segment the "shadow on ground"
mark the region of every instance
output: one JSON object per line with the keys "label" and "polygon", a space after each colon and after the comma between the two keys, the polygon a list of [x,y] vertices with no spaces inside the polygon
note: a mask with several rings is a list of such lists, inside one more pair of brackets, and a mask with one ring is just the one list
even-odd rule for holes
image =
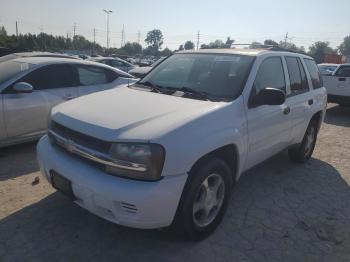
{"label": "shadow on ground", "polygon": [[214,234],[205,240],[198,242],[184,241],[173,236],[167,230],[138,230],[118,226],[103,220],[91,214],[72,203],[59,193],[52,194],[44,199],[9,216],[0,221],[0,261],[141,261],[348,261],[350,254],[350,194],[349,187],[334,167],[322,161],[315,159],[304,165],[296,165],[290,162],[285,154],[281,154],[245,173],[235,188],[227,214],[221,225]]}
{"label": "shadow on ground", "polygon": [[324,121],[325,123],[339,126],[350,127],[350,107],[341,107],[337,105],[337,106],[332,107],[327,109],[327,111],[326,116]]}
{"label": "shadow on ground", "polygon": [[0,148],[0,182],[9,179],[14,178],[34,172],[38,171],[39,169],[36,159],[36,141],[31,143],[23,144],[4,148]]}

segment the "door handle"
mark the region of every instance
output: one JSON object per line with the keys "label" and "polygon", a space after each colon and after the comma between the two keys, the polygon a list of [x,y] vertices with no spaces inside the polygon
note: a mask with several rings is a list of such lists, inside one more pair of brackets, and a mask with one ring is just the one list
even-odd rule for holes
{"label": "door handle", "polygon": [[290,111],[290,107],[286,107],[285,109],[284,107],[283,114],[285,114],[286,115],[290,113],[291,109]]}
{"label": "door handle", "polygon": [[342,78],[344,77],[340,78],[337,80],[344,82],[346,81],[346,78]]}
{"label": "door handle", "polygon": [[313,99],[309,99],[311,100],[308,100],[308,104],[311,105],[314,103]]}

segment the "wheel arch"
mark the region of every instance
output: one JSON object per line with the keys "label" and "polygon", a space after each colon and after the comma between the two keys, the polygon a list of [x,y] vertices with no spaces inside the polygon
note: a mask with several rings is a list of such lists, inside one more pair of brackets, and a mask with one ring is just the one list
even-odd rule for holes
{"label": "wheel arch", "polygon": [[239,168],[239,153],[237,145],[233,144],[227,144],[229,145],[222,146],[216,149],[209,152],[202,156],[194,163],[189,172],[189,174],[193,173],[195,170],[199,168],[202,163],[206,161],[209,157],[215,157],[220,159],[224,161],[229,167],[231,171],[232,175],[232,180],[234,184],[237,179],[237,176]]}

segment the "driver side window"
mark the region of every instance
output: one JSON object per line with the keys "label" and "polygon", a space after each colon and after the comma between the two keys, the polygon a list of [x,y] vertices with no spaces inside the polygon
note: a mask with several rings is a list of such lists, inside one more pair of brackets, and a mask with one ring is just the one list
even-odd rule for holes
{"label": "driver side window", "polygon": [[266,88],[266,87],[270,87],[280,89],[286,92],[286,86],[284,73],[282,61],[280,57],[270,57],[272,58],[268,58],[262,62],[260,66],[257,74],[255,79],[254,86],[256,93],[259,93],[259,91]]}
{"label": "driver side window", "polygon": [[271,57],[264,60],[261,64],[258,70],[250,97],[249,102],[250,108],[259,106],[254,103],[254,97],[262,90],[268,87],[279,89],[286,93],[286,84],[283,66],[282,62],[281,57]]}
{"label": "driver side window", "polygon": [[350,77],[350,66],[343,66],[339,68],[336,74],[337,76],[344,77]]}

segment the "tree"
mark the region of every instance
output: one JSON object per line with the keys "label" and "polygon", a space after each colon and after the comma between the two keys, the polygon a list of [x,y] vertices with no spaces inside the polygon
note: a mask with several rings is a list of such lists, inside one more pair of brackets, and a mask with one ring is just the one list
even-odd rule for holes
{"label": "tree", "polygon": [[279,45],[276,41],[269,39],[268,39],[264,41],[264,45],[278,46]]}
{"label": "tree", "polygon": [[182,45],[180,45],[178,50],[181,51],[185,50],[184,49],[184,46]]}
{"label": "tree", "polygon": [[194,43],[190,41],[186,41],[186,43],[184,45],[184,49],[186,50],[190,50],[194,49],[195,45]]}
{"label": "tree", "polygon": [[344,39],[342,44],[338,47],[341,54],[346,56],[350,55],[350,36],[346,36]]}
{"label": "tree", "polygon": [[226,46],[222,40],[216,40],[213,42],[208,43],[210,44],[203,44],[201,45],[201,49],[210,49],[221,48],[225,48]]}
{"label": "tree", "polygon": [[160,54],[162,56],[169,56],[173,54],[173,52],[167,47],[161,51]]}
{"label": "tree", "polygon": [[230,48],[235,41],[235,40],[229,38],[231,37],[227,37],[227,39],[225,43],[225,47],[228,48]]}
{"label": "tree", "polygon": [[124,52],[128,55],[133,55],[140,54],[142,51],[142,47],[139,43],[135,42],[132,43],[128,42],[119,50],[126,51]]}
{"label": "tree", "polygon": [[326,54],[336,54],[336,51],[329,46],[329,42],[325,42],[319,41],[317,42],[316,42],[311,46],[309,48],[309,52],[308,54],[314,58],[316,62],[317,63],[321,63],[324,61]]}
{"label": "tree", "polygon": [[155,54],[159,51],[163,43],[163,36],[162,32],[158,29],[155,29],[148,32],[145,41],[148,45],[149,46],[151,46],[153,50],[154,53],[155,51]]}

